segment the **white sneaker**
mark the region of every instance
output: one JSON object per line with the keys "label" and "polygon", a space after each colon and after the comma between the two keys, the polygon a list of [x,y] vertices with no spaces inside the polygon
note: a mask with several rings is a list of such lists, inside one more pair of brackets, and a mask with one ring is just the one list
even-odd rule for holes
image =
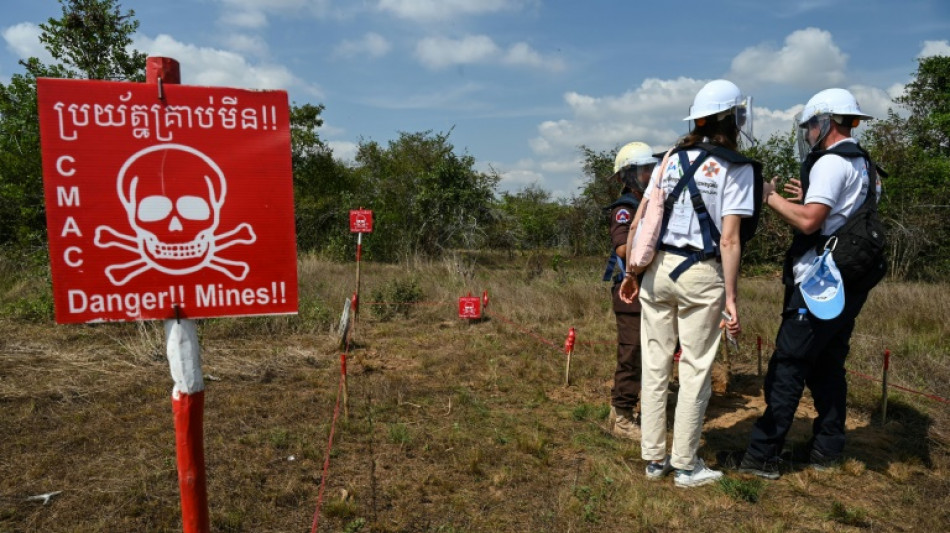
{"label": "white sneaker", "polygon": [[702,459],[698,459],[693,470],[688,470],[676,469],[674,476],[674,482],[677,487],[697,487],[713,483],[720,479],[723,475],[720,471],[713,470],[707,467]]}
{"label": "white sneaker", "polygon": [[652,461],[648,462],[645,468],[645,474],[648,479],[653,480],[658,480],[662,478],[673,470],[673,468],[670,462],[670,456],[668,455],[662,463]]}

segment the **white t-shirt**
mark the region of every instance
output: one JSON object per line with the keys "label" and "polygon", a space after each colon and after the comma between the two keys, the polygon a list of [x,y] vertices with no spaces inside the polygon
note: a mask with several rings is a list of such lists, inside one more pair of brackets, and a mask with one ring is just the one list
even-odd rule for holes
{"label": "white t-shirt", "polygon": [[[722,218],[727,215],[752,216],[754,212],[754,174],[752,164],[735,165],[714,156],[708,156],[702,163],[694,175],[695,183],[701,194],[712,221],[720,232],[722,231]],[[667,231],[661,237],[661,243],[680,248],[690,247],[701,250],[704,248],[700,224],[692,205],[688,185],[681,193],[671,213]],[[649,184],[644,194],[645,199],[649,197],[656,182],[658,173],[663,172],[662,187],[668,195],[679,181],[681,175],[686,169],[680,169],[679,153],[670,155],[668,167],[662,170],[659,165],[655,168]],[[688,149],[687,154],[691,164],[699,154],[700,149]],[[720,242],[714,242],[717,249]]]}
{"label": "white t-shirt", "polygon": [[[830,235],[839,229],[851,214],[859,208],[867,195],[869,184],[869,174],[864,157],[846,158],[836,154],[828,154],[819,158],[809,173],[809,188],[804,200],[804,204],[817,203],[830,207],[831,211],[819,230],[821,235]],[[812,249],[805,253],[793,267],[796,284],[803,281],[805,272],[818,254]],[[856,143],[852,137],[833,144],[832,147],[847,142]]]}

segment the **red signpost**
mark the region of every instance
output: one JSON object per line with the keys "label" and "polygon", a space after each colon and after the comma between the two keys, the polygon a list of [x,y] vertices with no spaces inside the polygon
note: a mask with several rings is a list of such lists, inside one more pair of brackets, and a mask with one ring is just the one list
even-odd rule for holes
{"label": "red signpost", "polygon": [[349,214],[350,224],[350,231],[354,233],[372,233],[373,229],[373,211],[360,208],[356,210],[350,210]]}
{"label": "red signpost", "polygon": [[175,382],[172,397],[184,533],[207,533],[209,525],[203,444],[204,385],[195,323],[190,318],[297,313],[296,246],[290,160],[289,110],[286,92],[181,86],[178,62],[170,58],[148,58],[146,84],[65,79],[37,79],[47,218],[56,321],[62,323],[164,319],[170,371]]}
{"label": "red signpost", "polygon": [[464,319],[481,319],[481,298],[477,297],[473,297],[469,292],[469,296],[461,297],[460,296],[458,306],[459,318]]}
{"label": "red signpost", "polygon": [[56,320],[61,323],[163,319],[173,316],[177,306],[182,318],[295,313],[297,309],[296,248],[291,174],[288,100],[285,92],[183,86],[165,82],[136,83],[42,78],[37,81],[50,252]]}
{"label": "red signpost", "polygon": [[373,229],[373,212],[370,210],[366,210],[362,208],[355,210],[350,210],[349,214],[350,224],[350,231],[357,234],[356,269],[356,292],[354,296],[353,316],[354,324],[358,323],[359,311],[357,304],[359,299],[361,278],[362,235],[365,233],[372,233]]}

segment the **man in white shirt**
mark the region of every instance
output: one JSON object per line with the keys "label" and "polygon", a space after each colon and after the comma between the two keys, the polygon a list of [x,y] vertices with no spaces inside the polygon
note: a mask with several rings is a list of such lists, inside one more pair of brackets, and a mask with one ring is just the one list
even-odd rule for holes
{"label": "man in white shirt", "polygon": [[784,281],[786,289],[782,320],[764,384],[766,411],[754,424],[749,445],[744,453],[728,455],[720,460],[721,465],[769,479],[778,479],[781,452],[805,386],[811,390],[817,412],[807,457],[802,459],[816,469],[824,469],[840,462],[844,446],[847,387],[844,364],[856,318],[866,300],[869,289],[845,287],[845,304],[840,314],[824,321],[810,312],[799,289],[808,269],[825,243],[866,200],[875,201],[875,195],[868,196],[870,182],[869,171],[873,164],[851,135],[851,129],[870,117],[862,112],[852,94],[844,89],[828,89],[817,94],[806,104],[800,120],[800,151],[803,161],[800,179],[804,198],[801,203],[776,193],[777,177],[764,186],[763,202],[797,231],[786,257]]}

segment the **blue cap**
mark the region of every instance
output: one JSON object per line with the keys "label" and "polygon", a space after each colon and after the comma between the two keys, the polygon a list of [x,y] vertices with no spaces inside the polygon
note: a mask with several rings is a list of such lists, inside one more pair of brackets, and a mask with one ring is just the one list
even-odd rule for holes
{"label": "blue cap", "polygon": [[845,293],[840,272],[837,267],[829,250],[825,250],[821,256],[816,257],[812,264],[808,269],[800,286],[800,290],[808,310],[816,317],[823,320],[829,320],[837,317],[843,310],[845,302]]}

